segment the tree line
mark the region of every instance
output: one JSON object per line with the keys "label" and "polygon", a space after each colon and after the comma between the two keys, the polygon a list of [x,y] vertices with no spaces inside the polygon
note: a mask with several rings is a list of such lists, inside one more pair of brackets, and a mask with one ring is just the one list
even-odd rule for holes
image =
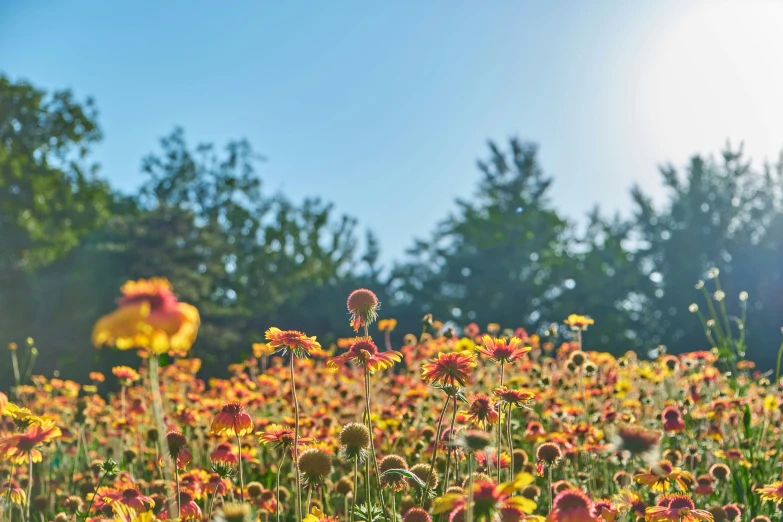
{"label": "tree line", "polygon": [[[425,313],[458,329],[472,322],[543,332],[573,312],[596,319],[588,334],[588,348],[621,353],[632,348],[643,354],[664,345],[670,353],[710,348],[702,325],[688,308],[704,298],[693,286],[713,267],[720,269],[728,316],[738,319],[746,306],[748,355],[762,367],[773,366],[783,323],[783,162],[752,167],[741,148],[726,146],[717,159],[694,156],[684,170],[663,166],[660,178],[667,191],[666,201],[656,206],[640,188],[632,189],[633,213],[628,218],[592,210],[582,225],[566,219],[553,203],[552,181],[539,164],[536,145],[514,138],[505,143],[490,142],[485,157],[477,163],[476,193],[468,200],[460,200],[429,236],[415,240],[405,258],[385,268],[379,264],[380,243],[372,233],[361,234],[356,218],[338,213],[332,204],[313,197],[296,204],[287,195],[265,191],[261,158],[247,141],[191,146],[182,129],[175,129],[140,163],[145,180],[135,194],[120,193],[103,180],[91,153],[102,137],[94,101],[77,99],[69,90],[51,92],[0,76],[0,341],[21,343],[31,335],[42,353],[36,371],[75,378],[128,361],[128,353],[94,350],[88,342],[94,320],[112,307],[120,285],[127,279],[156,276],[169,277],[181,299],[199,307],[203,325],[194,351],[214,373],[245,356],[270,325],[300,329],[328,342],[346,334],[348,318],[341,304],[354,287],[372,287],[381,298],[383,315],[400,321],[393,338],[398,344],[405,332],[419,332]],[[0,383],[10,385],[10,365],[1,364]],[[741,290],[750,293],[747,302],[737,299]]]}

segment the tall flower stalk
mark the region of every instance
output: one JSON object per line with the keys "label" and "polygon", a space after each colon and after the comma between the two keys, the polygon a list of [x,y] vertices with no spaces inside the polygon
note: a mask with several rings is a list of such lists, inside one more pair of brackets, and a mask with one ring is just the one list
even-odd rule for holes
{"label": "tall flower stalk", "polygon": [[266,331],[265,335],[270,348],[285,355],[290,352],[290,377],[295,419],[294,432],[293,453],[295,473],[296,489],[295,497],[296,515],[297,520],[301,520],[304,515],[302,508],[301,487],[301,476],[297,464],[299,460],[299,450],[300,408],[296,392],[295,369],[295,358],[305,358],[314,350],[322,349],[315,337],[308,337],[304,333],[292,330],[283,331],[276,327],[272,327]]}

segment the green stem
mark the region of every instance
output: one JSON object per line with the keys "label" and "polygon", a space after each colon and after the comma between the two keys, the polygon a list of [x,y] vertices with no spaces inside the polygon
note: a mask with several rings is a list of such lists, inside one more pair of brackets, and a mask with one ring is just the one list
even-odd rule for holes
{"label": "green stem", "polygon": [[176,456],[175,458],[175,463],[174,467],[175,473],[175,483],[176,487],[177,505],[177,517],[180,518],[181,514],[180,486],[179,485],[179,470],[178,466],[176,462]]}
{"label": "green stem", "polygon": [[290,372],[292,392],[295,412],[294,443],[293,454],[296,485],[296,513],[297,521],[302,520],[301,478],[298,465],[299,425],[300,421],[299,412],[299,407],[296,390],[294,371],[294,355],[292,351],[290,363]]}
{"label": "green stem", "polygon": [[241,503],[244,503],[244,484],[243,480],[242,457],[242,450],[240,438],[237,430],[236,423],[236,418],[234,424],[234,428],[237,442],[238,446],[238,462],[240,485],[240,495]]}
{"label": "green stem", "polygon": [[[500,483],[501,479],[501,462],[502,440],[502,417],[503,409],[501,406],[498,410],[499,419],[498,417],[497,440],[497,447],[496,452],[497,460],[496,464],[497,470],[497,482]],[[500,361],[500,387],[503,387],[504,377],[504,362]],[[491,460],[488,454],[487,456],[487,461]]]}
{"label": "green stem", "polygon": [[34,481],[33,478],[33,464],[32,455],[29,455],[28,459],[29,463],[28,476],[27,499],[26,514],[26,520],[29,521],[30,519],[30,508],[32,501],[32,486]]}
{"label": "green stem", "polygon": [[280,513],[281,509],[280,502],[280,478],[282,467],[284,463],[285,457],[285,450],[284,448],[283,454],[277,469],[276,478],[276,510],[277,522],[280,522]]}
{"label": "green stem", "polygon": [[468,498],[465,517],[466,522],[472,522],[473,518],[474,490],[474,482],[473,459],[473,455],[469,453],[468,458]]}
{"label": "green stem", "polygon": [[429,472],[427,475],[427,479],[425,482],[425,486],[420,503],[420,507],[423,508],[426,501],[429,495],[430,486],[435,465],[440,441],[440,435],[443,419],[451,397],[447,395],[447,399],[440,414],[438,421],[434,439],[434,443],[433,454],[431,460]]}
{"label": "green stem", "polygon": [[385,520],[388,522],[388,516],[384,499],[383,492],[381,488],[381,480],[374,444],[374,436],[371,418],[370,399],[370,392],[371,394],[369,375],[369,369],[365,366],[364,375],[365,373],[365,399],[367,414],[367,425],[370,435],[370,446],[372,459],[378,487],[378,493]]}
{"label": "green stem", "polygon": [[776,369],[776,383],[777,385],[780,381],[780,373],[781,361],[781,357],[783,357],[783,343],[781,343],[778,353]]}
{"label": "green stem", "polygon": [[[153,413],[158,433],[158,451],[160,455],[165,455],[164,442],[166,438],[166,429],[163,408],[163,403],[160,391],[159,362],[157,355],[152,354],[149,359],[150,384],[153,401]],[[169,493],[171,472],[169,467],[171,464],[169,459],[163,459],[163,464],[161,472],[168,491]],[[167,513],[173,513],[173,504],[170,499],[167,502]]]}
{"label": "green stem", "polygon": [[352,498],[352,502],[350,516],[350,522],[353,522],[356,505],[356,498],[358,494],[358,457],[354,457],[354,468],[353,466],[354,473],[354,482]]}
{"label": "green stem", "polygon": [[93,505],[95,498],[97,495],[97,493],[101,486],[106,475],[105,476],[105,472],[101,477],[96,487],[85,514],[89,514]]}

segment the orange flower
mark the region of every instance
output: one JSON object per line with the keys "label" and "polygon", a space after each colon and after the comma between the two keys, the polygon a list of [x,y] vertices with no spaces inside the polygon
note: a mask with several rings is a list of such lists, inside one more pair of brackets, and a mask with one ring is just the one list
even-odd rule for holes
{"label": "orange flower", "polygon": [[783,501],[783,481],[777,481],[767,485],[760,487],[756,490],[760,495],[762,501],[771,501],[778,502]]}
{"label": "orange flower", "polygon": [[[271,443],[274,447],[283,448],[288,448],[293,446],[294,440],[294,432],[293,428],[286,427],[276,424],[268,425],[266,429],[259,437],[259,442],[263,444]],[[304,445],[308,444],[314,440],[309,437],[299,437],[299,444]]]}
{"label": "orange flower", "polygon": [[638,474],[633,477],[636,482],[650,487],[653,491],[666,492],[674,482],[682,491],[687,491],[694,482],[693,476],[689,472],[681,470],[672,466],[670,462],[663,461],[651,467],[648,472]]}
{"label": "orange flower", "polygon": [[493,394],[506,404],[520,407],[527,407],[535,398],[535,394],[532,392],[524,390],[512,390],[505,386],[496,388],[493,392]]}
{"label": "orange flower", "polygon": [[588,317],[580,315],[572,314],[563,322],[567,325],[573,330],[586,330],[589,326],[594,324],[594,320]]}
{"label": "orange flower", "polygon": [[89,377],[92,381],[99,382],[104,382],[105,380],[105,375],[99,372],[91,372],[89,373]]}
{"label": "orange flower", "polygon": [[147,280],[129,281],[120,288],[123,296],[119,301],[118,309],[98,320],[93,329],[92,338],[94,346],[113,345],[122,350],[137,348],[146,349],[157,355],[171,351],[182,355],[189,350],[195,341],[200,323],[200,318],[197,309],[191,305],[178,302],[168,281],[162,278],[155,278]]}
{"label": "orange flower", "polygon": [[316,341],[316,337],[307,337],[304,333],[293,330],[283,331],[276,327],[272,327],[267,330],[265,335],[269,345],[276,351],[282,351],[284,356],[290,350],[296,357],[303,358],[309,355],[311,351],[320,349],[321,345]]}
{"label": "orange flower", "polygon": [[270,355],[275,351],[273,347],[266,343],[253,343],[252,345],[253,357],[259,358],[263,356]]}
{"label": "orange flower", "polygon": [[379,331],[386,332],[391,332],[396,328],[397,324],[397,320],[392,318],[387,319],[382,319],[378,321],[378,327]]}
{"label": "orange flower", "polygon": [[516,337],[512,337],[508,342],[502,338],[493,338],[488,335],[484,335],[482,339],[484,347],[476,347],[477,351],[489,357],[494,361],[500,363],[509,363],[521,357],[532,349],[528,346],[522,346],[522,340]]}
{"label": "orange flower", "polygon": [[330,359],[327,363],[329,367],[335,369],[347,362],[354,362],[361,366],[366,367],[371,373],[391,367],[397,362],[401,361],[402,356],[399,352],[393,351],[379,352],[377,347],[371,339],[367,338],[358,338],[351,346],[348,352]]}
{"label": "orange flower", "polygon": [[22,434],[7,437],[0,442],[0,460],[8,460],[17,465],[26,464],[30,458],[34,462],[42,462],[42,453],[36,448],[41,444],[48,442],[56,438],[61,436],[61,430],[55,425],[54,421],[48,420],[43,420],[39,423],[30,425],[27,430]]}
{"label": "orange flower", "polygon": [[169,455],[175,462],[178,469],[185,469],[192,460],[192,455],[185,447],[187,444],[187,440],[182,433],[175,431],[169,431],[166,436],[166,439]]}
{"label": "orange flower", "polygon": [[129,386],[140,379],[138,372],[132,368],[125,366],[117,366],[112,368],[112,372],[120,381],[122,385]]}
{"label": "orange flower", "polygon": [[26,495],[23,489],[15,482],[10,482],[6,481],[0,488],[4,495],[8,496],[11,503],[21,505],[25,505],[26,501]]}
{"label": "orange flower", "polygon": [[229,436],[243,436],[252,433],[254,428],[253,422],[249,414],[244,411],[242,404],[234,402],[225,404],[212,422],[210,433],[217,435],[225,434]]}
{"label": "orange flower", "polygon": [[662,495],[656,506],[648,507],[645,512],[645,520],[652,522],[686,522],[713,521],[713,515],[707,511],[696,509],[692,500],[689,496],[680,494]]}
{"label": "orange flower", "polygon": [[476,366],[475,358],[471,355],[464,353],[444,353],[440,352],[436,358],[429,361],[422,366],[422,378],[430,384],[437,383],[444,385],[457,386],[464,386],[469,379],[470,373]]}

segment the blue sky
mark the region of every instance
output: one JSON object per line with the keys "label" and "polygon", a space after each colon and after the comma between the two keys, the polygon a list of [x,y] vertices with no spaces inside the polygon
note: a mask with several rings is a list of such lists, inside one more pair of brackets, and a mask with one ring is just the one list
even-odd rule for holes
{"label": "blue sky", "polygon": [[94,154],[103,167],[101,175],[123,190],[131,191],[142,181],[138,164],[176,124],[184,127],[190,143],[246,137],[268,160],[259,171],[268,192],[280,190],[295,199],[319,195],[379,234],[385,260],[398,259],[416,236],[424,236],[454,208],[454,197],[470,197],[478,177],[474,161],[485,154],[487,139],[502,141],[514,135],[540,143],[543,168],[555,178],[553,199],[567,215],[577,220],[597,202],[607,211],[629,212],[628,189],[636,182],[661,199],[656,165],[669,161],[681,166],[693,152],[716,153],[727,139],[745,142],[754,160],[774,159],[783,144],[783,77],[779,65],[781,3],[763,1],[549,2],[502,1],[354,2],[116,2],[66,1],[0,3],[0,70],[14,78],[25,78],[45,88],[71,87],[78,96],[95,96],[106,138]]}

